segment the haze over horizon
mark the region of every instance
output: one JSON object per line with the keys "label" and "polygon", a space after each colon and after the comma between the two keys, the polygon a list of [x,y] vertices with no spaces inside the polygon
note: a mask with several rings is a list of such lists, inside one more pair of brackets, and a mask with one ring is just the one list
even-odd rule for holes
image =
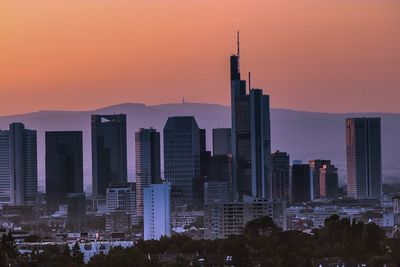
{"label": "haze over horizon", "polygon": [[296,1],[276,0],[249,3],[245,2],[217,1],[186,2],[178,1],[99,1],[93,2],[44,0],[39,2],[13,1],[3,1],[0,5],[0,28],[2,32],[0,48],[3,52],[0,64],[0,115],[18,114],[40,110],[89,110],[118,103],[135,102],[150,104],[177,103],[184,97],[191,102],[211,103],[230,105],[229,76],[229,54],[236,52],[236,30],[241,32],[242,77],[247,77],[248,70],[252,72],[252,84],[270,94],[272,107],[319,112],[399,112],[400,82],[400,2],[392,0],[377,1],[367,0],[332,1],[300,0]]}

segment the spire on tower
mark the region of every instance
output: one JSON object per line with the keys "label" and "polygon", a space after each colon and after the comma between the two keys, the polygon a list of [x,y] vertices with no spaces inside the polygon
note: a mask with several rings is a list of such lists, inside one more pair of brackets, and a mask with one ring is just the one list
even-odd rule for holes
{"label": "spire on tower", "polygon": [[237,55],[239,58],[240,54],[240,44],[239,31],[237,31]]}

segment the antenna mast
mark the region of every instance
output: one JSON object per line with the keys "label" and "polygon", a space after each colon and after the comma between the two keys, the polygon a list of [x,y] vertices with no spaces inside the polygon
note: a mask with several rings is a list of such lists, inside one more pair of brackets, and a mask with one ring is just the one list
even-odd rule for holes
{"label": "antenna mast", "polygon": [[238,66],[238,72],[240,72],[240,44],[239,31],[237,31],[237,50]]}

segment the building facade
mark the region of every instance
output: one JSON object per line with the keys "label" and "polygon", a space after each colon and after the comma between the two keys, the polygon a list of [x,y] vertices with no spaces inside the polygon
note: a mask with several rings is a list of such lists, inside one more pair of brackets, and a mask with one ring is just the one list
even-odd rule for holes
{"label": "building facade", "polygon": [[159,240],[163,236],[171,237],[171,218],[170,199],[171,187],[167,184],[153,184],[149,186],[144,188],[144,240]]}
{"label": "building facade", "polygon": [[55,207],[62,204],[66,204],[68,194],[73,193],[83,193],[83,155],[82,132],[78,131],[72,132],[46,132],[45,137],[46,153],[45,158],[46,180],[46,204]]}
{"label": "building facade", "polygon": [[325,164],[320,168],[319,175],[320,175],[319,180],[319,187],[320,185],[319,193],[320,193],[319,197],[322,198],[334,199],[337,198],[338,194],[338,170],[334,165],[330,164]]}
{"label": "building facade", "polygon": [[380,198],[382,194],[382,171],[381,148],[381,122],[380,118],[348,118],[346,121],[346,144],[347,166],[347,192],[348,196],[360,199],[367,198]]}
{"label": "building facade", "polygon": [[231,128],[216,128],[212,130],[213,148],[213,156],[232,154],[231,133]]}
{"label": "building facade", "polygon": [[331,161],[330,160],[316,159],[315,160],[311,160],[309,161],[310,169],[312,177],[312,182],[311,199],[317,199],[321,197],[320,194],[320,169],[325,165],[331,165]]}
{"label": "building facade", "polygon": [[[114,183],[109,186],[106,191],[106,211],[108,215],[115,212],[119,212],[119,213],[123,212],[127,214],[131,217],[130,223],[133,225],[137,225],[139,223],[137,219],[136,208],[136,188],[135,183]],[[106,218],[114,218],[110,216]]]}
{"label": "building facade", "polygon": [[152,184],[161,183],[160,151],[160,133],[153,129],[142,129],[144,128],[138,130],[135,134],[135,152],[136,174],[136,212],[138,217],[143,218],[143,188],[148,186]]}
{"label": "building facade", "polygon": [[290,201],[290,161],[289,154],[285,152],[277,151],[272,153],[271,157],[272,167],[272,198],[277,200],[281,200]]}
{"label": "building facade", "polygon": [[68,218],[67,223],[70,229],[74,230],[75,231],[80,231],[85,230],[86,226],[86,197],[85,193],[70,193],[72,194],[68,194],[67,199]]}
{"label": "building facade", "polygon": [[306,202],[311,200],[312,181],[311,183],[312,177],[309,164],[293,164],[291,168],[291,202],[294,203]]}
{"label": "building facade", "polygon": [[93,194],[96,196],[105,196],[107,188],[111,182],[127,182],[127,148],[126,125],[126,115],[122,114],[117,115],[92,115],[91,119],[92,147],[92,165],[93,187]]}
{"label": "building facade", "polygon": [[193,178],[200,176],[200,139],[199,128],[194,117],[192,116],[188,116],[184,117],[169,117],[164,128],[164,173],[166,181],[171,185],[174,192],[173,197],[174,195],[176,205],[190,204],[193,200]]}

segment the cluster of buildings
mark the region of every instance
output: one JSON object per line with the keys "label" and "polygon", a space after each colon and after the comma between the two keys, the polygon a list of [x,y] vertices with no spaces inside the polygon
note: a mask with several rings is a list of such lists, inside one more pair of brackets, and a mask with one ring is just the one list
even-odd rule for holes
{"label": "cluster of buildings", "polygon": [[[326,217],[336,213],[345,216],[357,213],[362,216],[363,212],[372,211],[365,208],[365,201],[380,199],[382,195],[381,126],[379,118],[350,118],[346,120],[347,186],[347,196],[361,202],[351,205],[334,203],[340,195],[338,180],[338,170],[330,160],[315,159],[305,163],[301,161],[291,161],[288,152],[271,152],[270,99],[261,89],[251,88],[250,75],[248,83],[241,78],[239,45],[238,41],[238,52],[230,57],[231,102],[232,128],[220,128],[212,130],[212,152],[207,150],[205,129],[201,129],[193,116],[169,117],[163,130],[163,158],[161,154],[161,133],[152,128],[136,130],[135,138],[136,182],[127,182],[127,141],[126,118],[125,114],[103,115],[91,115],[92,175],[93,194],[89,196],[83,191],[83,150],[82,131],[58,131],[46,132],[45,140],[46,191],[44,197],[38,193],[37,178],[37,154],[36,131],[27,129],[20,123],[11,123],[9,130],[0,131],[0,203],[3,207],[2,221],[13,219],[6,214],[12,214],[12,207],[34,207],[39,220],[53,226],[60,225],[69,231],[103,231],[107,233],[138,233],[139,238],[147,240],[170,236],[172,231],[181,232],[190,229],[203,230],[202,238],[217,239],[240,233],[247,222],[253,219],[268,215],[283,229],[305,229],[309,227],[320,227]],[[105,222],[101,229],[96,229],[101,219]],[[164,176],[161,170],[162,158],[164,162]],[[199,219],[204,225],[197,226]],[[306,224],[311,220],[312,226]]]}

